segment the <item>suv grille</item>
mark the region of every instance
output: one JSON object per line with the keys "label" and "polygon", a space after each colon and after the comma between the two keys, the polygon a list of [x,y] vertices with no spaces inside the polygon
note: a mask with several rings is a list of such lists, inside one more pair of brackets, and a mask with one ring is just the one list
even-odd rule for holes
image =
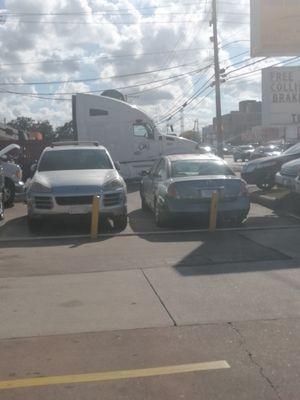
{"label": "suv grille", "polygon": [[119,193],[113,193],[109,194],[105,194],[104,196],[103,203],[105,207],[109,207],[117,205],[121,202],[121,194]]}
{"label": "suv grille", "polygon": [[93,200],[93,196],[65,196],[63,197],[56,197],[56,203],[61,206],[84,205],[88,205],[92,204]]}
{"label": "suv grille", "polygon": [[41,209],[52,209],[53,207],[53,205],[51,197],[35,197],[34,199],[36,208]]}

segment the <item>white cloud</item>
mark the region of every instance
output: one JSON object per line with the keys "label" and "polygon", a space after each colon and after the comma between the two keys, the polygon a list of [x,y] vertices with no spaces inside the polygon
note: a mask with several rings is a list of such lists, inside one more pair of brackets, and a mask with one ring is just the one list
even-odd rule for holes
{"label": "white cloud", "polygon": [[[1,82],[33,82],[71,80],[86,78],[100,78],[166,68],[183,64],[194,64],[153,74],[133,76],[129,78],[106,79],[87,82],[25,86],[2,86],[2,90],[30,93],[52,98],[51,93],[58,93],[53,100],[42,99],[5,93],[0,93],[0,118],[10,119],[22,115],[38,119],[47,118],[56,126],[71,119],[71,101],[61,101],[71,95],[61,93],[80,92],[135,85],[163,79],[188,72],[212,63],[212,30],[209,26],[210,12],[210,2],[185,7],[177,1],[168,0],[167,7],[151,8],[163,4],[161,0],[5,0],[5,8],[8,12],[17,14],[8,16],[5,24],[0,25],[1,75]],[[129,97],[129,101],[142,107],[152,116],[165,114],[177,108],[195,93],[212,74],[213,69],[209,69],[194,76],[188,76],[171,80],[169,86],[165,80],[160,83],[153,83],[154,90],[149,91],[150,85],[124,90],[124,94],[134,93],[134,97]],[[249,49],[249,0],[243,0],[238,3],[222,5],[220,9],[220,54],[221,64],[226,67],[248,58],[250,54],[234,57],[238,54]],[[252,78],[234,81],[222,86],[224,109],[237,108],[239,100],[249,97],[258,99],[260,95],[260,84],[259,75]],[[201,125],[211,122],[214,112],[214,100],[212,96],[195,106],[209,90],[205,90],[185,111],[188,125],[197,117]],[[223,44],[239,41],[231,44],[222,49]],[[71,60],[67,62],[53,62],[58,60]],[[178,120],[178,113],[172,120]],[[195,83],[202,77],[202,81]],[[183,23],[179,21],[191,21]],[[188,49],[193,51],[181,51]]]}

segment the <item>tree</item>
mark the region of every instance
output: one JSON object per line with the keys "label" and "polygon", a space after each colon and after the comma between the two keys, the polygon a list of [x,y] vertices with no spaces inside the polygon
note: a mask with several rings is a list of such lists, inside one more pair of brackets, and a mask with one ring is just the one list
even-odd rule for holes
{"label": "tree", "polygon": [[17,117],[16,119],[9,122],[8,125],[18,130],[18,131],[27,133],[34,132],[38,132],[42,133],[44,139],[52,139],[54,131],[52,126],[48,120],[40,121],[36,121],[31,118],[27,117]]}
{"label": "tree", "polygon": [[32,118],[26,117],[17,117],[17,118],[9,122],[8,125],[22,132],[27,132],[31,130],[35,123],[35,122]]}
{"label": "tree", "polygon": [[74,140],[74,136],[73,121],[68,121],[70,122],[67,122],[62,126],[56,128],[55,133],[55,137],[56,137],[60,140]]}
{"label": "tree", "polygon": [[52,139],[54,131],[52,126],[48,120],[43,120],[45,121],[39,121],[34,124],[31,130],[34,130],[43,134],[44,139]]}

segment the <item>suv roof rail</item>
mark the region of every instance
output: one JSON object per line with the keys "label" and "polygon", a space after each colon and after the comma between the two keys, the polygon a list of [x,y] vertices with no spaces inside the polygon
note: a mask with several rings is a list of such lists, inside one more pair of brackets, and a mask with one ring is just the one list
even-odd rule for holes
{"label": "suv roof rail", "polygon": [[99,144],[98,142],[86,141],[66,141],[64,142],[53,142],[51,145],[51,147],[63,146],[72,145],[84,145],[99,146]]}

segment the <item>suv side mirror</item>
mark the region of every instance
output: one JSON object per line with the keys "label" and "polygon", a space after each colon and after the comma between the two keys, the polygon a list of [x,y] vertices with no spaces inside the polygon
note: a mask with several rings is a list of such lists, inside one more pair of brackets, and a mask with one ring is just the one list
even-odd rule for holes
{"label": "suv side mirror", "polygon": [[30,169],[32,173],[35,173],[37,169],[37,163],[35,163],[31,165]]}
{"label": "suv side mirror", "polygon": [[119,171],[121,170],[121,166],[120,162],[116,161],[114,163],[116,169]]}
{"label": "suv side mirror", "polygon": [[7,155],[3,155],[0,159],[2,162],[7,162],[8,160],[8,159]]}
{"label": "suv side mirror", "polygon": [[140,172],[140,175],[143,177],[148,176],[150,172],[146,170],[144,170]]}

